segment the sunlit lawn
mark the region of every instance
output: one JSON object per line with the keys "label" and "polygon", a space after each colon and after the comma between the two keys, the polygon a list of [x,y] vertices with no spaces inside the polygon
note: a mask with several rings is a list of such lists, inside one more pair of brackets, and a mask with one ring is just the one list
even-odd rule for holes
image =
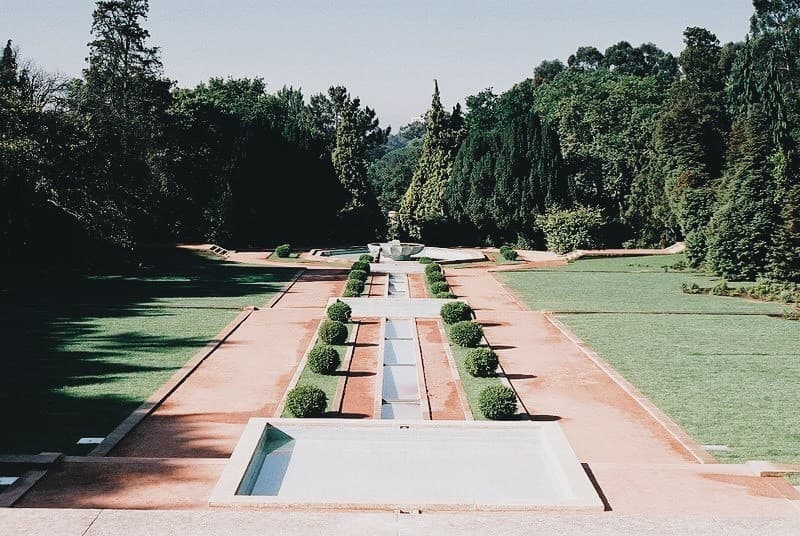
{"label": "sunlit lawn", "polygon": [[[800,449],[800,324],[762,313],[780,313],[785,307],[778,304],[758,303],[738,298],[683,294],[680,289],[682,281],[695,281],[702,286],[709,286],[717,281],[700,274],[663,272],[660,266],[676,262],[680,257],[665,257],[600,259],[580,261],[560,269],[498,274],[531,308],[559,311],[608,311],[600,314],[559,314],[560,318],[646,395],[680,424],[702,445],[727,445],[731,450],[712,454],[725,462],[755,459],[800,462]],[[680,314],[641,314],[644,312],[671,312]]]}

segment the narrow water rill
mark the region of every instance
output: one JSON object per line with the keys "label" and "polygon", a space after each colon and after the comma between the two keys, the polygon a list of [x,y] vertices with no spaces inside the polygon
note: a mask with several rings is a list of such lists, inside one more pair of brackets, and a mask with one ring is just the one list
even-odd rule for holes
{"label": "narrow water rill", "polygon": [[385,324],[382,358],[382,364],[383,376],[381,398],[381,419],[401,419],[405,420],[422,418],[420,380],[419,355],[417,342],[414,336],[415,325],[413,319],[386,319]]}

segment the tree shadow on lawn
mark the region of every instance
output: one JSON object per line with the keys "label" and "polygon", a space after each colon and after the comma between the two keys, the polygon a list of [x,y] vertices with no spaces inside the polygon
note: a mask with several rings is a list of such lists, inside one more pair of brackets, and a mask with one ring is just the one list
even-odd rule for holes
{"label": "tree shadow on lawn", "polygon": [[37,453],[43,451],[71,451],[78,438],[89,436],[104,437],[199,349],[209,342],[236,314],[235,310],[223,311],[174,307],[168,305],[213,306],[222,302],[233,309],[263,301],[265,294],[279,289],[297,270],[227,263],[181,250],[159,250],[148,266],[133,273],[83,277],[70,275],[17,285],[0,293],[0,336],[4,342],[0,362],[0,420],[3,426],[0,453]]}

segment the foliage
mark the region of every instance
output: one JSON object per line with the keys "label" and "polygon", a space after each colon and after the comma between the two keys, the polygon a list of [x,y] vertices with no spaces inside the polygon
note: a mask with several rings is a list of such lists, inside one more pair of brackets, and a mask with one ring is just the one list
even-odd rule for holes
{"label": "foliage", "polygon": [[485,388],[480,394],[479,403],[479,407],[482,414],[487,418],[493,420],[503,420],[512,418],[516,414],[517,408],[517,399],[514,390],[504,385],[494,385]]}
{"label": "foliage", "polygon": [[326,313],[328,318],[335,321],[343,322],[347,322],[351,320],[352,309],[348,304],[338,299],[328,307]]}
{"label": "foliage", "polygon": [[447,219],[444,203],[445,190],[449,182],[454,156],[462,137],[463,118],[459,105],[454,109],[452,114],[448,114],[442,106],[439,93],[438,82],[434,80],[434,91],[430,110],[426,113],[425,131],[417,164],[410,183],[401,201],[400,208],[401,226],[409,236],[421,239],[426,232],[426,227],[435,226]]}
{"label": "foliage", "polygon": [[458,297],[450,291],[444,291],[446,292],[441,292],[435,293],[433,297],[439,299],[454,299]]}
{"label": "foliage", "polygon": [[356,295],[360,295],[363,293],[365,286],[365,282],[357,279],[348,279],[345,288],[346,292],[355,293]]}
{"label": "foliage", "polygon": [[356,270],[363,271],[368,274],[370,273],[370,263],[366,261],[362,261],[361,260],[354,262],[351,266],[351,270]]}
{"label": "foliage", "polygon": [[456,344],[462,347],[473,348],[479,344],[483,337],[483,328],[478,324],[471,321],[460,321],[451,325],[449,332],[451,340]]}
{"label": "foliage", "polygon": [[369,275],[366,271],[362,270],[354,269],[349,272],[348,279],[351,280],[357,280],[363,283],[368,279]]}
{"label": "foliage", "polygon": [[426,275],[426,276],[432,273],[442,273],[442,268],[440,264],[431,262],[432,263],[423,263],[425,264],[424,271]]}
{"label": "foliage", "polygon": [[500,251],[501,254],[504,259],[510,261],[516,261],[518,258],[518,252],[515,250],[508,247],[505,248],[501,248]]}
{"label": "foliage", "polygon": [[429,284],[440,282],[445,282],[446,278],[441,271],[432,271],[426,274],[426,279]]}
{"label": "foliage", "polygon": [[294,388],[287,394],[286,406],[292,415],[297,418],[318,417],[322,416],[327,408],[327,397],[321,389],[313,385],[304,384]]}
{"label": "foliage", "polygon": [[326,318],[321,324],[319,328],[319,337],[324,343],[338,345],[342,344],[347,340],[348,334],[347,326],[343,322]]}
{"label": "foliage", "polygon": [[425,257],[421,257],[417,260],[420,264],[429,265],[433,263],[434,262],[431,258]]}
{"label": "foliage", "polygon": [[446,324],[453,324],[460,321],[470,320],[472,317],[472,309],[466,302],[457,301],[443,304],[440,310],[440,315]]}
{"label": "foliage", "polygon": [[332,346],[325,344],[320,344],[313,347],[310,351],[307,360],[309,368],[315,373],[320,374],[331,374],[337,370],[341,363],[341,359],[338,351]]}
{"label": "foliage", "polygon": [[290,256],[291,250],[291,244],[284,244],[276,247],[274,251],[275,255],[280,258],[286,258]]}
{"label": "foliage", "polygon": [[450,287],[446,281],[434,281],[429,284],[430,292],[435,295],[448,292]]}
{"label": "foliage", "polygon": [[499,365],[498,357],[494,351],[489,348],[475,348],[468,353],[464,363],[467,370],[472,376],[479,377],[489,377],[495,375],[496,370]]}
{"label": "foliage", "polygon": [[546,243],[549,250],[562,254],[575,250],[592,248],[598,245],[599,231],[605,222],[600,208],[584,207],[580,206],[572,209],[552,209],[537,218],[536,223],[544,234]]}
{"label": "foliage", "polygon": [[374,259],[372,255],[366,254],[362,254],[364,255],[360,255],[358,261],[361,262],[365,262],[370,263],[374,262]]}

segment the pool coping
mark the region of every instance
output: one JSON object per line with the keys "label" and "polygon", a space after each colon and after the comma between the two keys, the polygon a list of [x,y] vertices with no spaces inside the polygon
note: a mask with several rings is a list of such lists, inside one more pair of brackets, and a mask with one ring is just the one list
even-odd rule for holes
{"label": "pool coping", "polygon": [[[595,488],[587,475],[559,424],[553,422],[429,421],[310,419],[250,418],[227,464],[209,497],[209,506],[213,508],[222,507],[293,510],[390,510],[423,509],[427,511],[532,511],[597,512],[604,511],[604,505]],[[538,429],[544,433],[543,438],[549,445],[550,452],[560,460],[559,466],[574,494],[574,499],[560,504],[538,504],[521,502],[510,504],[492,501],[440,501],[422,498],[409,504],[366,499],[349,502],[338,502],[311,496],[300,498],[282,498],[275,496],[236,495],[238,490],[244,480],[267,426],[290,427],[296,426],[351,429],[421,428],[426,429],[520,429]]]}

